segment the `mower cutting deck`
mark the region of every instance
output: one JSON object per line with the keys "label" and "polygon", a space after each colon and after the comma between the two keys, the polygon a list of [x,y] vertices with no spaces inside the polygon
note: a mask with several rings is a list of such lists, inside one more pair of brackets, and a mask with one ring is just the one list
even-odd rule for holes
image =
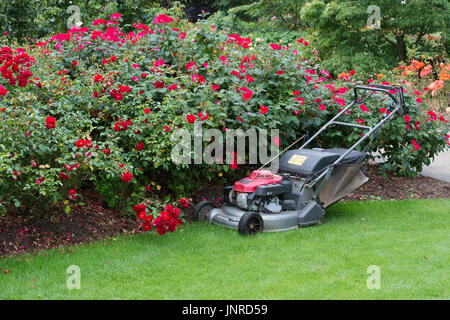
{"label": "mower cutting deck", "polygon": [[[275,174],[267,170],[257,170],[252,172],[250,176],[236,182],[233,186],[224,187],[224,204],[219,208],[211,201],[201,201],[195,206],[193,216],[196,221],[207,220],[223,226],[236,229],[242,234],[246,235],[259,233],[265,231],[282,231],[320,223],[325,213],[325,209],[359,188],[370,179],[363,165],[370,142],[360,152],[354,149],[370,136],[372,141],[382,126],[396,115],[404,113],[403,89],[396,86],[373,85],[369,86],[355,86],[354,91],[354,100],[325,125],[298,149],[288,151],[282,155],[279,161],[279,173]],[[373,93],[386,93],[393,101],[392,106],[386,110],[378,124],[372,127],[337,121],[340,116],[357,103],[364,103]],[[310,149],[304,148],[328,127],[332,124],[369,130],[361,139],[348,149],[339,148],[327,149],[316,148]],[[363,90],[362,99],[358,99],[358,90]]]}

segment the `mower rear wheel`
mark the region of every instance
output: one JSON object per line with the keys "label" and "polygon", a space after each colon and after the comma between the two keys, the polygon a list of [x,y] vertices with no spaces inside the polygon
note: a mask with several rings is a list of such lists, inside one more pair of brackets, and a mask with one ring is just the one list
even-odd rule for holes
{"label": "mower rear wheel", "polygon": [[238,232],[243,235],[252,235],[263,232],[264,224],[264,222],[260,214],[255,212],[248,212],[241,216],[238,226]]}
{"label": "mower rear wheel", "polygon": [[207,221],[208,219],[208,215],[211,210],[217,207],[216,204],[210,201],[201,201],[195,205],[193,213],[193,220],[196,221]]}

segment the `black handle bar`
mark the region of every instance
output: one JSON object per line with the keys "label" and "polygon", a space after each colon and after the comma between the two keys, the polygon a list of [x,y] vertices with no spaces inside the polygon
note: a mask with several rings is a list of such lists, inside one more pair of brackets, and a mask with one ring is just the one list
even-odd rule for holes
{"label": "black handle bar", "polygon": [[[403,88],[400,86],[374,84],[367,86],[354,86],[354,99],[355,103],[361,103],[365,101],[370,95],[370,94],[366,96],[361,100],[358,99],[358,90],[377,92],[384,92],[393,100],[396,107],[398,106],[398,113],[403,115],[405,107],[403,93]],[[395,91],[395,94],[392,94],[391,91]]]}

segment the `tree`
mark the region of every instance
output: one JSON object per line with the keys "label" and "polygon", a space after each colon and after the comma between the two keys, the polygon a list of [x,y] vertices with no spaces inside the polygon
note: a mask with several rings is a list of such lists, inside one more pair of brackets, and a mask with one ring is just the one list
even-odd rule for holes
{"label": "tree", "polygon": [[[368,59],[374,59],[378,62],[373,65],[391,66],[399,61],[406,61],[408,50],[424,43],[425,35],[440,32],[444,38],[448,32],[449,22],[448,7],[448,0],[361,0],[357,1],[347,0],[313,0],[308,2],[302,7],[301,18],[310,24],[322,57],[326,60],[333,55],[347,55],[351,59],[337,59],[343,63],[342,67],[347,68],[356,67],[353,62],[369,62]],[[376,25],[376,11],[371,11],[372,8],[379,9],[379,25]],[[342,69],[331,63],[334,70]],[[368,27],[368,23],[373,22]]]}

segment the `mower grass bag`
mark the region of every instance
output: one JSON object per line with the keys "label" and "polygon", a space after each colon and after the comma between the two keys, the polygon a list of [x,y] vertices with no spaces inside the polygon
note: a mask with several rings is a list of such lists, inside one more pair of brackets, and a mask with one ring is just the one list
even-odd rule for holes
{"label": "mower grass bag", "polygon": [[[277,174],[267,170],[255,170],[249,176],[238,181],[232,186],[224,187],[224,204],[220,207],[209,201],[201,201],[194,208],[193,218],[197,221],[208,221],[226,227],[236,229],[243,235],[249,235],[269,231],[282,231],[321,223],[325,213],[325,209],[359,188],[369,180],[367,172],[363,166],[370,144],[384,124],[398,114],[403,114],[404,110],[403,88],[397,86],[375,85],[354,87],[354,100],[320,129],[298,149],[286,151],[279,159],[279,168]],[[340,116],[355,105],[365,102],[372,94],[386,93],[392,100],[392,105],[383,113],[379,122],[372,127],[337,121]],[[369,130],[355,144],[348,149],[340,148],[324,149],[318,148],[307,149],[306,147],[326,129],[332,125],[337,125]],[[370,137],[370,141],[359,151],[354,150],[364,141]],[[358,93],[362,91],[361,98],[358,100]]]}

